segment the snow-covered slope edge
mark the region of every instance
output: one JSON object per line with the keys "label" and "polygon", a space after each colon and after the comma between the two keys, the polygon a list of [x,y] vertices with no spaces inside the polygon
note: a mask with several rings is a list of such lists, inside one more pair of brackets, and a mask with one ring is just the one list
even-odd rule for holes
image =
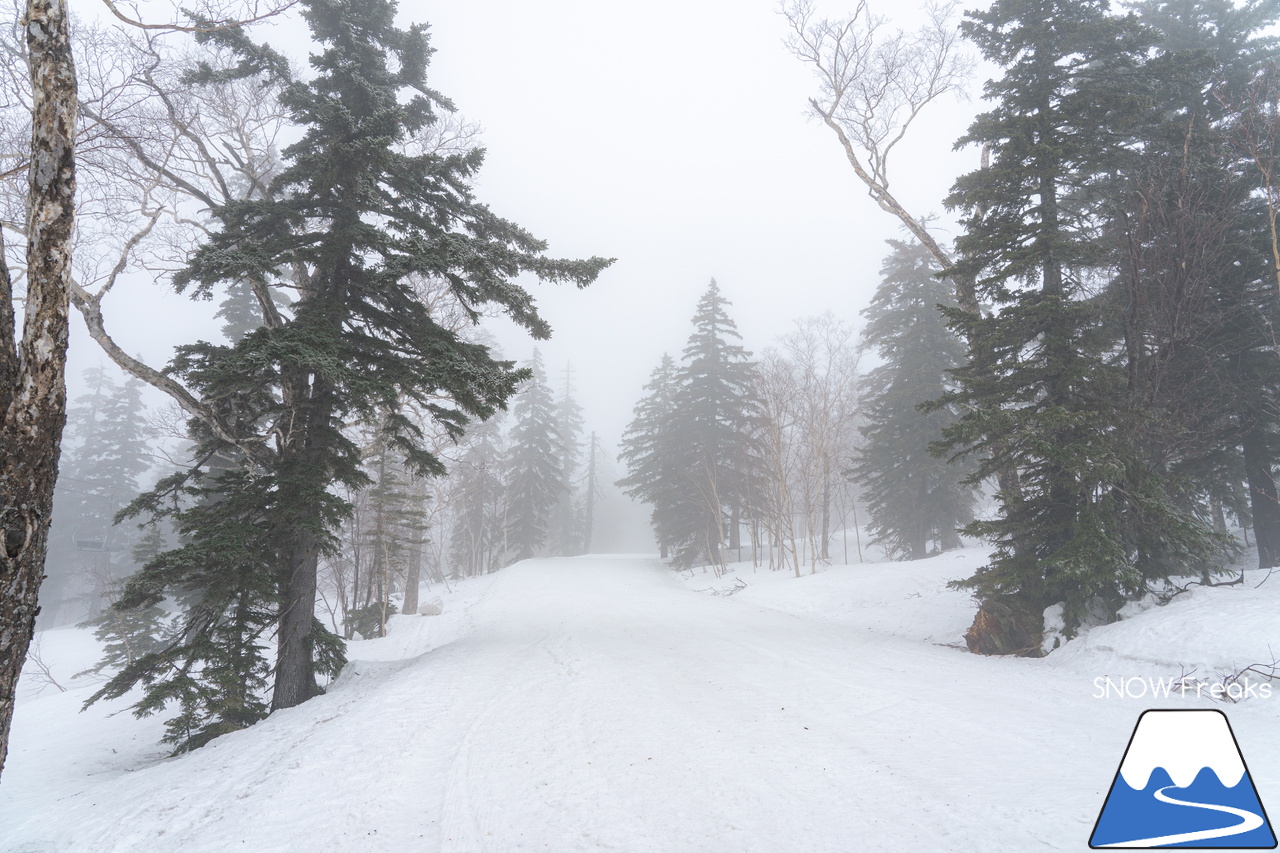
{"label": "snow-covered slope edge", "polygon": [[[1086,628],[1042,662],[1048,670],[1078,671],[1100,676],[1140,676],[1218,679],[1254,664],[1269,664],[1280,658],[1280,574],[1246,569],[1244,583],[1229,586],[1193,587],[1163,606],[1130,607],[1127,617],[1116,623]],[[976,610],[969,594],[947,588],[948,581],[970,576],[988,556],[986,548],[970,548],[917,561],[820,566],[814,574],[807,565],[798,579],[791,569],[775,571],[746,562],[729,564],[728,573],[719,578],[700,568],[681,574],[689,589],[729,597],[738,602],[858,627],[873,633],[964,649],[963,636]],[[1246,554],[1243,563],[1256,555]]]}

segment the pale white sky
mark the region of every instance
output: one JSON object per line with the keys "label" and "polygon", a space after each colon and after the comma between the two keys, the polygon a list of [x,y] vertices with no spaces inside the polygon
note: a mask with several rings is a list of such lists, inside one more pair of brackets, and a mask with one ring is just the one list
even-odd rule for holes
{"label": "pale white sky", "polygon": [[[897,222],[867,198],[829,130],[806,116],[806,99],[816,88],[808,70],[782,44],[786,28],[773,0],[647,0],[643,4],[578,0],[403,0],[400,19],[429,22],[435,49],[428,81],[485,129],[481,141],[488,152],[477,194],[496,211],[548,241],[551,253],[561,257],[612,256],[619,260],[588,290],[532,285],[537,301],[556,334],[540,348],[556,383],[566,361],[573,361],[578,397],[592,429],[614,447],[649,374],[665,350],[678,357],[698,298],[712,276],[720,283],[748,347],[757,353],[800,317],[828,311],[854,323],[875,287],[886,238],[900,235]],[[941,202],[955,176],[976,166],[976,152],[950,150],[981,102],[935,104],[897,157],[893,189],[919,215],[942,212]],[[111,298],[108,310],[125,346],[159,365],[176,342],[217,335],[210,307],[136,281]],[[509,357],[525,360],[534,344],[507,323],[492,328]],[[298,26],[261,27],[258,35],[301,57]],[[73,344],[73,372],[103,359],[82,333]],[[848,11],[843,0],[828,0],[820,9],[834,17]],[[891,16],[911,13],[880,0],[872,9]]]}
{"label": "pale white sky", "polygon": [[[588,420],[615,442],[663,350],[679,356],[697,300],[712,276],[720,283],[748,347],[758,352],[800,317],[830,311],[854,322],[875,288],[885,238],[899,235],[897,223],[867,198],[829,129],[806,116],[806,100],[816,88],[808,70],[782,44],[786,28],[773,0],[651,0],[639,4],[586,0],[469,0],[465,2],[403,2],[402,18],[430,21],[435,49],[430,80],[469,117],[482,122],[488,155],[478,192],[496,211],[528,227],[560,255],[613,255],[619,260],[586,292],[539,288],[534,291],[556,335],[540,347],[551,370],[571,359]],[[935,109],[912,144],[898,156],[895,187],[914,212],[942,212],[941,200],[955,176],[976,166],[976,153],[949,150],[979,104],[948,102]],[[513,357],[526,358],[532,345],[504,333],[502,344]],[[833,17],[847,12],[838,0],[822,8]]]}

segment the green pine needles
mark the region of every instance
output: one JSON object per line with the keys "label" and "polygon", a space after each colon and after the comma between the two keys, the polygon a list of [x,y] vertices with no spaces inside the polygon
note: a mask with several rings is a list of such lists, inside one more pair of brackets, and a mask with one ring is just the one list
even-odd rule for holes
{"label": "green pine needles", "polygon": [[538,554],[546,542],[554,508],[567,494],[562,478],[563,438],[556,404],[549,386],[540,354],[536,350],[528,369],[529,378],[513,405],[514,424],[511,431],[511,446],[507,466],[507,504],[505,514],[505,534],[506,559],[511,562],[528,559]]}
{"label": "green pine needles", "polygon": [[1171,81],[1163,67],[1148,60],[1154,53],[1153,33],[1131,16],[1115,16],[1099,0],[998,0],[988,11],[971,13],[962,28],[989,60],[1005,67],[1004,76],[985,87],[994,108],[978,117],[959,144],[981,144],[989,149],[992,163],[959,179],[948,203],[961,211],[966,231],[957,242],[961,274],[972,275],[992,311],[981,316],[946,308],[952,326],[969,344],[969,361],[953,372],[960,386],[939,403],[963,407],[963,416],[945,430],[941,449],[979,460],[972,482],[1006,471],[998,516],[969,525],[968,534],[990,538],[996,548],[988,565],[959,585],[975,591],[983,608],[968,637],[971,649],[994,653],[1041,654],[1042,611],[1063,602],[1067,638],[1088,618],[1114,619],[1123,603],[1148,591],[1148,582],[1208,564],[1221,554],[1222,539],[1197,513],[1186,482],[1156,449],[1152,428],[1161,416],[1135,394],[1132,345],[1146,346],[1141,331],[1126,326],[1123,301],[1101,295],[1122,262],[1115,198],[1124,176],[1137,170],[1161,113],[1159,92]]}
{"label": "green pine needles", "polygon": [[727,311],[730,304],[713,279],[700,299],[693,318],[694,329],[683,352],[683,365],[679,366],[666,354],[645,389],[650,393],[636,406],[635,416],[624,434],[620,456],[628,465],[629,475],[618,482],[625,492],[652,505],[651,522],[663,556],[682,566],[693,565],[701,557],[718,567],[724,562],[724,548],[738,549],[740,523],[750,505],[755,467],[754,444],[760,409],[755,392],[755,364],[738,341],[742,338]]}
{"label": "green pine needles", "polygon": [[942,396],[955,387],[949,373],[964,363],[964,345],[948,327],[938,306],[955,306],[951,287],[922,246],[890,239],[891,251],[881,267],[882,283],[863,315],[868,322],[863,334],[864,346],[874,349],[884,362],[863,377],[863,445],[859,448],[850,473],[862,488],[861,498],[868,506],[871,533],[889,556],[915,560],[961,545],[956,529],[973,520],[974,488],[960,483],[971,471],[931,454],[930,447],[957,417],[951,406],[922,411],[923,404]]}
{"label": "green pine needles", "polygon": [[[281,153],[281,169],[263,191],[212,209],[213,232],[173,282],[196,299],[247,285],[258,298],[260,324],[231,344],[198,343],[181,348],[169,369],[218,415],[218,429],[205,431],[194,467],[168,484],[181,508],[174,512],[185,544],[156,558],[136,579],[121,606],[172,597],[182,606],[181,627],[159,655],[122,672],[102,695],[121,695],[133,683],[145,687],[140,714],[176,701],[182,715],[170,724],[170,739],[184,748],[255,720],[270,710],[294,706],[319,692],[316,676],[332,674],[342,664],[341,641],[315,619],[317,561],[335,548],[334,531],[351,510],[335,488],[358,489],[370,483],[346,424],[380,422],[386,445],[414,476],[444,474],[418,423],[406,413],[410,404],[458,439],[469,424],[499,412],[529,373],[445,327],[416,294],[414,281],[443,282],[450,297],[475,321],[485,312],[500,312],[540,339],[551,334],[517,276],[586,286],[612,261],[548,259],[544,243],[476,201],[470,189],[484,152],[438,153],[420,142],[451,104],[425,83],[430,50],[425,26],[395,27],[396,4],[382,0],[309,0],[301,9],[317,46],[309,79],[290,79],[285,62],[268,47],[252,45],[237,31],[215,31],[201,37],[222,42],[240,61],[229,69],[200,68],[187,79],[195,87],[237,75],[273,75],[283,79],[281,101],[302,137]],[[234,458],[237,468],[205,483],[200,472],[217,454]],[[212,490],[200,505],[183,504],[191,488]],[[277,306],[276,290],[290,298],[287,309]]]}

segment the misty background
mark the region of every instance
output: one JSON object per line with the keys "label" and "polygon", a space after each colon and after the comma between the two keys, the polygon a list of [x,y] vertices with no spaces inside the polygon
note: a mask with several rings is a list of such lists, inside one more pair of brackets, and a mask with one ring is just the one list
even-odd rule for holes
{"label": "misty background", "polygon": [[[809,114],[807,99],[817,92],[811,69],[794,58],[785,47],[786,23],[773,2],[656,2],[637,5],[554,0],[535,4],[483,0],[465,3],[402,2],[397,23],[428,22],[434,49],[428,80],[478,126],[486,157],[476,185],[477,198],[547,242],[553,257],[603,255],[618,260],[584,291],[523,280],[554,331],[550,341],[535,342],[504,319],[485,322],[507,357],[524,363],[537,345],[553,378],[571,361],[588,428],[616,446],[649,372],[664,351],[679,356],[698,297],[713,276],[732,305],[732,314],[748,348],[756,352],[793,328],[796,319],[829,311],[855,326],[876,285],[888,238],[902,236],[899,224],[868,199],[832,134]],[[930,106],[895,155],[893,190],[909,209],[948,221],[939,202],[956,176],[977,166],[977,151],[950,149],[981,102],[944,99]],[[175,344],[218,335],[213,309],[135,274],[104,302],[111,328],[122,348],[162,365]],[[75,336],[70,352],[71,397],[82,391],[81,370],[99,364],[116,370],[87,337],[80,317],[73,316]],[[285,50],[307,44],[297,21],[259,24],[255,37]],[[913,27],[912,10],[885,7],[891,26]],[[818,7],[835,16],[847,11],[837,3]],[[165,405],[163,396],[148,391],[147,401]]]}

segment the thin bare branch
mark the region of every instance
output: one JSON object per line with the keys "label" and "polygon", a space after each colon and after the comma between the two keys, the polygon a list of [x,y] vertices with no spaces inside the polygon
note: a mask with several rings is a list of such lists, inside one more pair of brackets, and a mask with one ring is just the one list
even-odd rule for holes
{"label": "thin bare branch", "polygon": [[283,0],[267,5],[265,11],[257,11],[261,4],[253,4],[250,16],[241,20],[227,18],[221,15],[210,15],[211,20],[200,22],[173,22],[157,24],[146,23],[134,11],[134,17],[125,14],[114,0],[101,0],[114,17],[126,24],[139,30],[196,33],[208,33],[237,27],[262,21],[282,14],[298,4],[299,0]]}
{"label": "thin bare branch", "polygon": [[[960,50],[958,34],[953,21],[959,7],[958,0],[929,3],[927,23],[915,32],[885,32],[885,20],[872,15],[866,0],[860,0],[852,13],[841,21],[817,17],[811,0],[784,0],[781,10],[791,29],[786,44],[798,59],[812,66],[819,80],[820,95],[809,100],[811,109],[835,134],[852,168],[878,206],[899,219],[947,272],[955,268],[954,260],[929,233],[921,218],[911,215],[890,191],[889,159],[927,105],[947,94],[961,95],[974,61]],[[978,308],[971,284],[956,278],[956,294],[963,309],[977,312]]]}

